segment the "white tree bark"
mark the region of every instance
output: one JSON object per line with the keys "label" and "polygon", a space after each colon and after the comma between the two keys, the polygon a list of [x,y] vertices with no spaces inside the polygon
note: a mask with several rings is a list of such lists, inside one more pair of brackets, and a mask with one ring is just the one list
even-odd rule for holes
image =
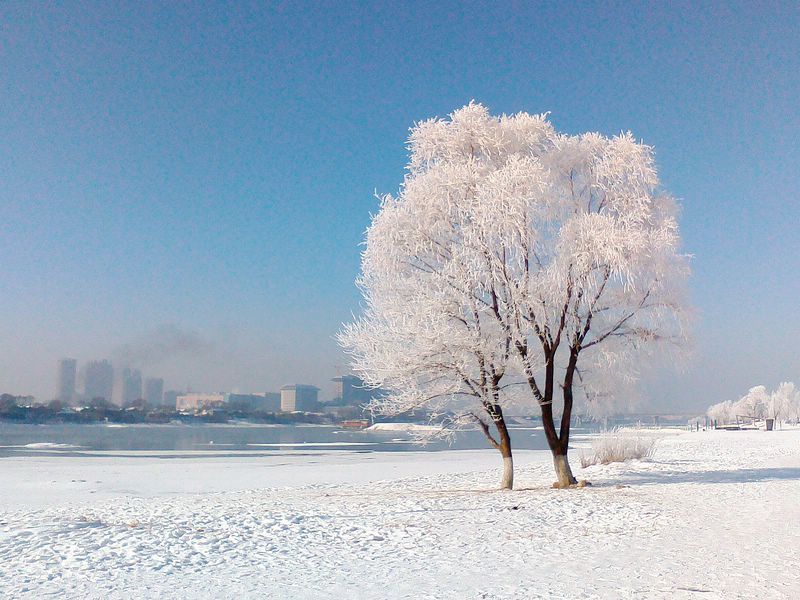
{"label": "white tree bark", "polygon": [[576,480],[573,475],[568,460],[567,455],[556,454],[553,458],[556,474],[558,479],[556,483],[557,487],[561,488],[565,488],[575,484]]}
{"label": "white tree bark", "polygon": [[503,458],[503,473],[501,485],[501,489],[505,489],[509,490],[513,489],[514,470],[513,463],[513,457],[509,456]]}

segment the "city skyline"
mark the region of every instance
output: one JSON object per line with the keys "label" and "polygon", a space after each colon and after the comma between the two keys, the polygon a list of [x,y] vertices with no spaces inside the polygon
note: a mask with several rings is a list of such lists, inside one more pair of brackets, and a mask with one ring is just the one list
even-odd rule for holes
{"label": "city skyline", "polygon": [[694,351],[681,365],[665,364],[642,380],[642,401],[657,408],[700,409],[713,402],[740,397],[750,386],[798,379],[800,356],[786,353],[800,327],[795,304],[800,291],[800,247],[796,132],[800,126],[800,50],[797,43],[798,13],[791,5],[678,6],[523,6],[511,11],[471,10],[446,3],[423,11],[382,4],[367,12],[347,7],[254,6],[154,7],[90,4],[80,11],[6,3],[0,9],[5,28],[0,74],[3,89],[0,218],[7,225],[0,242],[4,262],[0,274],[0,391],[46,398],[53,394],[53,366],[65,355],[84,363],[99,356],[147,372],[154,360],[168,388],[274,390],[291,381],[309,381],[331,394],[331,379],[349,368],[333,337],[362,308],[356,285],[363,234],[380,203],[373,194],[395,192],[403,183],[408,128],[418,121],[447,114],[475,98],[496,113],[546,112],[562,132],[598,131],[610,135],[626,130],[653,147],[664,188],[680,200],[683,249],[693,255],[689,295],[695,310]]}
{"label": "city skyline", "polygon": [[[142,400],[151,407],[172,404],[166,401],[167,395],[193,394],[198,395],[216,394],[249,396],[254,394],[267,397],[271,396],[280,400],[281,391],[298,388],[305,391],[314,389],[314,399],[321,388],[312,385],[299,383],[285,383],[274,391],[249,391],[242,393],[238,385],[234,391],[220,389],[200,391],[194,390],[189,386],[184,389],[165,389],[165,379],[130,367],[114,367],[114,362],[107,359],[93,359],[82,364],[74,358],[62,358],[58,361],[55,391],[52,396],[38,397],[31,395],[40,403],[57,400],[67,405],[83,405],[100,398],[121,407],[130,406]],[[347,374],[331,379],[333,394],[328,400],[340,399],[349,404],[359,399],[368,400],[372,393],[357,388],[364,384],[357,376]]]}

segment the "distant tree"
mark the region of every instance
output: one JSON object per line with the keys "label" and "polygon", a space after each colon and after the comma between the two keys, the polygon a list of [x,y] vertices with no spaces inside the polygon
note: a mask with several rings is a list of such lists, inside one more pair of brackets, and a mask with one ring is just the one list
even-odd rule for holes
{"label": "distant tree", "polygon": [[12,410],[17,407],[17,397],[11,394],[3,393],[0,397],[0,412],[6,412]]}
{"label": "distant tree", "polygon": [[733,401],[728,400],[710,406],[707,410],[707,416],[717,425],[732,423],[736,422],[734,403]]}
{"label": "distant tree", "polygon": [[753,419],[772,418],[779,422],[786,419],[795,420],[800,420],[800,393],[792,382],[783,382],[771,393],[762,385],[752,387],[745,395],[735,401],[726,401],[710,406],[707,411],[708,416],[719,423],[737,423],[740,417],[745,417]]}
{"label": "distant tree", "polygon": [[[359,284],[365,299],[365,314],[341,333],[340,341],[353,357],[354,368],[369,385],[389,390],[390,395],[373,403],[374,410],[388,414],[420,407],[451,415],[448,425],[461,426],[470,418],[479,424],[512,469],[511,446],[503,410],[523,389],[539,408],[560,487],[576,483],[567,459],[572,411],[577,398],[595,404],[613,402],[619,385],[635,378],[641,350],[656,342],[682,342],[684,306],[680,287],[688,273],[687,258],[680,253],[675,201],[660,192],[651,149],[636,142],[629,133],[610,138],[591,133],[572,136],[557,133],[544,115],[519,114],[493,118],[483,106],[473,103],[453,113],[448,120],[433,119],[419,124],[411,132],[408,174],[398,197],[386,196],[368,231]],[[493,425],[499,439],[489,434]]]}
{"label": "distant tree", "polygon": [[792,382],[782,382],[775,391],[770,394],[769,398],[767,411],[769,416],[779,422],[783,420],[794,418],[796,420],[800,410],[800,393]]}
{"label": "distant tree", "polygon": [[800,423],[800,392],[793,382],[782,382],[777,391],[785,398],[784,402],[787,418],[795,423]]}
{"label": "distant tree", "polygon": [[108,400],[103,397],[96,397],[91,399],[89,403],[89,407],[96,410],[105,410],[110,408],[111,406]]}
{"label": "distant tree", "polygon": [[751,388],[735,405],[736,415],[756,419],[764,418],[766,415],[767,405],[769,401],[769,396],[765,386],[759,385]]}

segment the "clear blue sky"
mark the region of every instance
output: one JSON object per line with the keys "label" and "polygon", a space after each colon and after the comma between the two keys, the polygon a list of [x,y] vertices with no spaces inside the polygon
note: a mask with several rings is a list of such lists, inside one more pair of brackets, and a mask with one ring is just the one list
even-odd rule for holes
{"label": "clear blue sky", "polygon": [[554,125],[566,132],[629,130],[655,148],[664,186],[682,200],[685,248],[695,255],[691,297],[697,309],[696,351],[684,373],[658,376],[645,384],[645,395],[659,405],[674,399],[680,407],[701,406],[742,393],[751,385],[799,378],[800,286],[800,9],[796,3],[719,4],[605,3],[567,7],[526,3],[260,3],[61,3],[5,2],[0,11],[0,391],[53,396],[57,358],[114,357],[122,344],[146,342],[164,324],[194,332],[208,343],[199,351],[184,349],[150,372],[166,374],[169,387],[272,389],[292,380],[324,385],[343,361],[331,337],[360,305],[353,281],[358,272],[360,240],[376,205],[374,191],[395,191],[403,178],[408,128],[417,120],[445,114],[475,98],[495,112],[551,112]]}

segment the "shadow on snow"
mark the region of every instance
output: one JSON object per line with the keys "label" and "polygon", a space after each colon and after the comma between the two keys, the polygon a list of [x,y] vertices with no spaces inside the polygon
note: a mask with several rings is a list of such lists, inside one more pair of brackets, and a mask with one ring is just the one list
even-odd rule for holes
{"label": "shadow on snow", "polygon": [[704,483],[743,483],[762,482],[780,480],[800,480],[800,467],[786,467],[784,468],[752,468],[725,470],[678,471],[658,472],[632,472],[620,475],[609,482],[600,484],[601,487],[618,484],[634,485],[657,484]]}

